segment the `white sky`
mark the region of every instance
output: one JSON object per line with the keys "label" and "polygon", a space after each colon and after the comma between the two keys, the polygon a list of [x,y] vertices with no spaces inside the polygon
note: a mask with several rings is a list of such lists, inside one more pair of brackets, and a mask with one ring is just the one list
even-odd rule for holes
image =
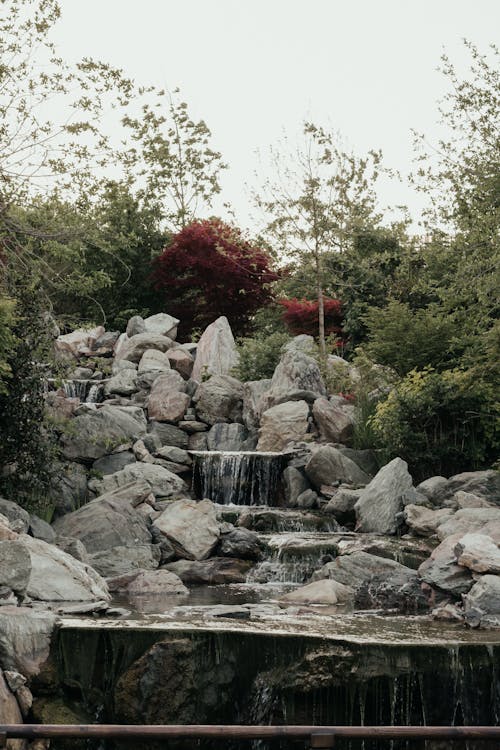
{"label": "white sky", "polygon": [[[426,133],[430,141],[437,141],[437,101],[445,91],[445,80],[436,70],[444,48],[460,69],[468,60],[461,39],[465,36],[485,51],[490,42],[497,43],[500,24],[499,0],[263,0],[60,0],[62,16],[53,36],[64,58],[75,60],[85,55],[100,58],[120,67],[139,82],[179,88],[193,118],[203,118],[213,133],[213,146],[221,151],[230,168],[223,178],[223,199],[232,203],[241,226],[251,225],[251,207],[245,184],[254,183],[253,174],[256,164],[255,149],[265,150],[279,139],[284,130],[293,137],[304,118],[339,129],[355,151],[361,154],[371,148],[382,148],[386,165],[407,174],[412,162],[412,128]],[[380,191],[382,205],[406,203],[417,218],[422,199],[407,187],[387,182]]]}

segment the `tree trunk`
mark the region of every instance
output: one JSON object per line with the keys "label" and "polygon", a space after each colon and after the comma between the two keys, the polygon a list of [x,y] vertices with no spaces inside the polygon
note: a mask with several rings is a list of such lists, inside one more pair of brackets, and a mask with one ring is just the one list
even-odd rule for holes
{"label": "tree trunk", "polygon": [[324,316],[324,307],[322,268],[321,259],[318,252],[316,259],[317,290],[318,310],[318,337],[321,357],[326,359],[325,325]]}

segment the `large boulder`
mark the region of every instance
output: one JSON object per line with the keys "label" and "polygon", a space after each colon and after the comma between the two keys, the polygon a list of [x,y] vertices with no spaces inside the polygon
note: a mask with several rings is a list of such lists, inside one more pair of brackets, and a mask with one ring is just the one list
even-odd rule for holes
{"label": "large boulder", "polygon": [[125,486],[134,481],[146,482],[149,486],[151,491],[156,498],[164,498],[174,496],[185,490],[185,483],[181,478],[161,465],[140,462],[136,462],[113,474],[109,474],[100,479],[91,480],[88,487],[99,496]]}
{"label": "large boulder", "polygon": [[391,559],[371,554],[363,551],[338,556],[317,571],[312,575],[312,580],[318,580],[329,578],[357,590],[377,576],[383,576],[387,577],[398,572],[410,579],[415,576],[415,571]]}
{"label": "large boulder", "polygon": [[158,313],[144,319],[144,324],[146,332],[152,333],[168,337],[172,339],[175,339],[177,335],[177,328],[180,322],[177,318],[165,313]]}
{"label": "large boulder", "polygon": [[355,506],[361,494],[361,490],[355,490],[345,487],[340,486],[337,491],[332,494],[325,508],[325,512],[332,514],[335,519],[341,524],[346,525],[346,524],[353,525],[355,522]]}
{"label": "large boulder", "polygon": [[307,490],[310,489],[310,485],[303,473],[293,466],[289,466],[284,469],[282,477],[283,478],[285,501],[287,506],[292,507],[297,507],[297,500],[300,495]]}
{"label": "large boulder", "polygon": [[56,355],[65,358],[77,358],[81,355],[91,355],[96,342],[105,332],[104,326],[98,326],[92,329],[79,329],[67,334],[58,336],[54,343],[55,347]]}
{"label": "large boulder", "polygon": [[122,341],[120,347],[115,349],[115,359],[120,360],[124,359],[135,363],[139,363],[143,355],[148,350],[153,349],[165,352],[175,344],[172,339],[166,336],[146,331],[146,332],[137,334],[125,341]]}
{"label": "large boulder", "polygon": [[[449,519],[445,519],[437,528],[437,536],[442,540],[449,536],[460,534],[462,535],[473,532],[486,533],[485,528],[490,528],[490,524],[494,524],[500,527],[500,508],[464,508],[459,510],[453,515]],[[493,538],[500,543],[500,541],[495,535]]]}
{"label": "large boulder", "polygon": [[242,424],[236,423],[229,424],[227,423],[218,423],[213,425],[207,435],[207,446],[209,451],[240,451],[244,449],[245,443],[248,438],[248,431]]}
{"label": "large boulder", "polygon": [[[158,441],[158,447],[165,446],[174,446],[183,449],[187,449],[189,438],[185,431],[174,425],[155,421],[150,421],[148,425],[148,432],[147,439],[150,439],[155,442]],[[154,447],[149,449],[154,451]]]}
{"label": "large boulder", "polygon": [[72,511],[80,507],[86,503],[88,499],[88,476],[87,469],[79,463],[73,462],[62,464],[54,464],[54,475],[51,481],[51,487],[49,491],[50,498],[54,506],[54,517],[56,518],[64,514]]}
{"label": "large boulder", "polygon": [[337,449],[330,445],[321,446],[313,452],[305,467],[305,472],[308,478],[315,488],[320,490],[323,485],[331,485],[337,483],[342,483],[354,485],[366,485],[369,481],[369,476],[356,464],[352,460],[345,456]]}
{"label": "large boulder", "polygon": [[151,535],[148,528],[148,522],[141,513],[133,509],[130,503],[123,499],[115,499],[111,493],[94,500],[77,510],[58,519],[54,524],[54,528],[59,536],[79,539],[90,554],[113,547],[122,546],[133,546],[151,543]]}
{"label": "large boulder", "polygon": [[[92,472],[96,475],[103,475],[112,474],[122,470],[128,465],[135,463],[135,458],[133,453],[129,450],[125,450],[104,456],[96,460],[92,465]],[[74,508],[69,509],[73,510]]]}
{"label": "large boulder", "polygon": [[274,372],[269,389],[263,396],[266,408],[289,401],[298,400],[312,402],[320,396],[326,396],[326,390],[321,375],[319,365],[315,359],[298,348],[289,345],[282,356]]}
{"label": "large boulder", "polygon": [[[2,723],[12,725],[23,724],[23,718],[17,701],[15,695],[11,692],[5,679],[2,671],[0,668],[0,716]],[[23,744],[18,741],[12,740],[6,740],[4,747],[8,750],[22,750]]]}
{"label": "large boulder", "polygon": [[201,383],[193,397],[197,412],[200,419],[210,425],[220,422],[242,422],[243,384],[235,378],[228,375],[214,375],[206,381]]}
{"label": "large boulder", "polygon": [[409,572],[407,567],[396,571],[374,576],[360,587],[356,593],[355,606],[362,609],[382,609],[415,614],[420,611],[426,611],[429,607],[429,600],[421,583],[416,571]]}
{"label": "large boulder", "polygon": [[129,441],[133,442],[146,433],[146,421],[141,408],[105,405],[100,408],[73,418],[69,429],[61,435],[62,450],[66,458],[83,461],[91,461],[113,452],[113,449]]}
{"label": "large boulder", "polygon": [[323,396],[314,401],[312,412],[321,439],[330,442],[346,443],[350,441],[353,435],[354,429],[354,406],[344,399],[337,397],[333,397],[329,400]]}
{"label": "large boulder", "polygon": [[395,534],[401,523],[400,515],[403,508],[403,494],[412,487],[412,478],[408,471],[407,463],[400,458],[395,458],[380,470],[371,482],[363,489],[357,502],[355,508],[357,518],[358,530],[364,532],[373,532],[385,534]]}
{"label": "large boulder", "polygon": [[279,603],[283,606],[296,605],[331,605],[344,604],[353,601],[355,592],[350,587],[331,579],[322,579],[305,585],[286,594],[279,599]]}
{"label": "large boulder", "polygon": [[4,669],[18,671],[26,677],[30,677],[37,674],[49,655],[51,638],[56,622],[56,616],[50,611],[25,607],[5,606],[0,608],[0,662]]}
{"label": "large boulder", "polygon": [[178,422],[182,420],[190,403],[190,397],[185,391],[185,382],[180,374],[174,370],[168,370],[168,371],[160,373],[153,383],[148,401],[148,415],[149,419],[157,421]]}
{"label": "large boulder", "polygon": [[113,578],[130,572],[134,570],[153,570],[157,568],[160,561],[161,553],[158,545],[145,544],[128,547],[121,545],[97,552],[90,556],[90,564],[103,578]]}
{"label": "large boulder", "polygon": [[404,507],[404,515],[406,523],[413,533],[419,536],[430,536],[435,535],[440,524],[451,517],[455,511],[448,508],[443,508],[432,510],[426,507],[419,505],[410,504]]}
{"label": "large boulder", "polygon": [[160,372],[169,371],[171,368],[169,359],[166,352],[163,352],[155,349],[151,349],[145,351],[140,360],[138,367],[138,373],[141,374],[154,371]]}
{"label": "large boulder", "polygon": [[418,574],[424,582],[447,593],[457,597],[468,592],[473,584],[473,580],[469,570],[457,564],[457,556],[455,552],[455,547],[463,535],[459,534],[448,537],[437,547],[432,552],[430,558],[421,564],[418,570]]}
{"label": "large boulder", "polygon": [[490,537],[483,534],[470,533],[463,536],[457,543],[454,550],[459,565],[468,568],[474,572],[479,573],[483,573],[500,574],[500,550],[498,546]]}
{"label": "large boulder", "polygon": [[486,471],[467,472],[452,476],[448,481],[448,490],[449,494],[453,494],[460,490],[478,495],[500,506],[500,472],[493,470],[484,470]]}
{"label": "large boulder", "polygon": [[261,416],[261,405],[264,400],[263,397],[270,387],[271,379],[264,379],[262,380],[244,382],[243,397],[243,422],[248,430],[254,430],[258,428]]}
{"label": "large boulder", "polygon": [[199,502],[183,499],[170,504],[153,523],[171,542],[179,557],[189,560],[202,560],[208,558],[218,542],[220,533],[220,528],[217,520],[215,507],[210,501],[206,500]]}
{"label": "large boulder", "polygon": [[262,544],[257,533],[253,531],[243,528],[235,528],[230,531],[221,535],[217,550],[217,554],[222,556],[242,559],[257,560],[262,557]]}
{"label": "large boulder", "polygon": [[109,396],[114,394],[124,396],[129,396],[139,390],[139,387],[137,381],[137,372],[133,369],[124,369],[112,377],[105,383],[104,390],[105,395]]}
{"label": "large boulder", "polygon": [[192,374],[194,380],[201,382],[207,377],[213,375],[229,375],[237,365],[239,359],[233,335],[227,317],[221,316],[206,328],[198,343]]}
{"label": "large boulder", "polygon": [[472,610],[478,610],[480,613],[488,615],[500,615],[500,577],[496,575],[484,575],[474,584],[464,599],[465,608],[466,614]]}
{"label": "large boulder", "polygon": [[0,514],[7,518],[10,524],[12,529],[18,532],[27,533],[30,523],[30,514],[20,506],[14,502],[0,497]]}
{"label": "large boulder", "polygon": [[304,440],[308,430],[309,407],[306,401],[300,400],[281,403],[266,410],[262,416],[257,451],[282,451],[288,444]]}
{"label": "large boulder", "polygon": [[180,577],[184,584],[200,585],[204,584],[211,585],[220,585],[245,582],[247,573],[252,565],[252,561],[225,557],[214,557],[206,560],[181,560],[169,563],[165,567]]}
{"label": "large boulder", "polygon": [[167,355],[169,362],[171,368],[180,373],[183,378],[187,380],[191,377],[194,365],[194,360],[191,354],[181,346],[168,349]]}
{"label": "large boulder", "polygon": [[28,596],[40,601],[84,601],[94,602],[110,599],[106,583],[97,572],[90,567],[85,565],[55,546],[31,537],[22,537],[22,542],[27,548],[31,557],[32,568],[27,589]]}
{"label": "large boulder", "polygon": [[25,544],[21,541],[24,537],[20,536],[19,539],[0,541],[0,588],[5,587],[11,590],[16,594],[21,596],[25,594],[30,578],[32,570],[32,563],[29,551]]}

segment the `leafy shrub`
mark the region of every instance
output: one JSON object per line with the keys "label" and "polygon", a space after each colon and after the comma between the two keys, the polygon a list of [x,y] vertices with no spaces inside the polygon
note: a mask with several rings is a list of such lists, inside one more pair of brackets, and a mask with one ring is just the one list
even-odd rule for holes
{"label": "leafy shrub", "polygon": [[[294,298],[292,299],[282,299],[278,301],[284,309],[283,316],[286,326],[293,335],[306,334],[317,337],[318,333],[318,301],[300,300]],[[342,320],[341,303],[339,300],[325,298],[324,303],[325,334],[340,336],[342,329]]]}
{"label": "leafy shrub", "polygon": [[240,340],[238,344],[239,357],[240,357],[238,366],[234,370],[235,376],[244,382],[246,381],[263,379],[272,377],[281,355],[284,345],[291,339],[287,334],[277,332],[263,338],[245,338]]}
{"label": "leafy shrub", "polygon": [[250,326],[251,315],[272,299],[270,284],[278,279],[278,275],[271,270],[270,259],[265,251],[253,245],[244,238],[240,230],[214,217],[208,220],[194,221],[175,235],[160,257],[156,259],[153,280],[155,289],[165,295],[165,306],[169,313],[180,319],[179,334],[186,336],[195,328],[204,328],[222,314],[227,317],[235,334],[244,334]]}
{"label": "leafy shrub", "polygon": [[399,455],[408,462],[413,475],[419,479],[435,474],[449,475],[463,471],[487,467],[495,460],[500,441],[499,419],[500,409],[492,386],[478,379],[471,371],[451,370],[440,373],[429,367],[422,370],[413,370],[378,404],[371,422],[375,435],[388,457]]}

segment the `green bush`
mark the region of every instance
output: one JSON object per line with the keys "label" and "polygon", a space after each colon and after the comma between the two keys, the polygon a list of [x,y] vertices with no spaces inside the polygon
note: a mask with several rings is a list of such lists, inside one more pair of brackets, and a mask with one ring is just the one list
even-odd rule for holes
{"label": "green bush", "polygon": [[429,367],[419,371],[413,370],[377,405],[375,413],[371,420],[375,436],[389,458],[398,455],[407,461],[415,478],[420,479],[437,474],[448,476],[455,473],[488,467],[495,461],[500,441],[500,405],[496,399],[493,386],[478,379],[473,371],[450,370],[440,373]]}
{"label": "green bush", "polygon": [[238,343],[239,361],[238,365],[234,370],[234,375],[242,381],[258,380],[262,379],[271,378],[278,363],[284,346],[290,339],[289,334],[277,332],[264,337],[240,339]]}

